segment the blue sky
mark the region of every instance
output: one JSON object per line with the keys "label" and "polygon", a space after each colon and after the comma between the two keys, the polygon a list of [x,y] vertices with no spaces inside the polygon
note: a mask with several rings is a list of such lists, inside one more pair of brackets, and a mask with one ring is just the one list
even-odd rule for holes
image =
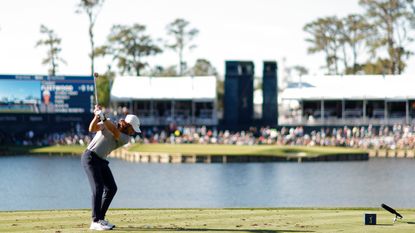
{"label": "blue sky", "polygon": [[[357,0],[211,0],[207,1],[183,0],[106,0],[95,26],[96,45],[103,45],[112,25],[140,23],[146,25],[149,33],[154,37],[167,39],[165,26],[178,17],[184,18],[201,31],[194,42],[199,46],[193,51],[184,53],[185,59],[192,66],[197,58],[205,58],[211,61],[220,74],[224,74],[224,60],[253,60],[256,65],[256,74],[260,76],[263,60],[277,60],[280,68],[284,66],[302,65],[310,69],[311,74],[321,74],[325,72],[319,68],[325,63],[322,55],[307,55],[306,35],[302,28],[307,23],[320,17],[336,15],[340,17],[353,13],[362,13]],[[40,39],[39,26],[43,24],[52,29],[62,38],[62,57],[67,61],[67,65],[62,65],[58,74],[69,75],[88,75],[90,64],[88,54],[90,50],[88,32],[88,21],[86,15],[74,13],[79,0],[58,1],[54,0],[14,0],[12,1],[0,1],[0,74],[46,74],[48,67],[42,65],[41,61],[47,51],[42,48],[34,48],[36,41]],[[164,54],[147,59],[149,64],[166,66],[176,64],[178,59],[174,52],[166,50]],[[109,60],[96,59],[96,71],[105,72]],[[409,63],[408,73],[415,72],[415,63],[413,58]]]}
{"label": "blue sky", "polygon": [[40,86],[40,81],[32,81],[4,80],[0,80],[0,100],[1,100],[5,97],[9,100],[16,99],[21,100],[25,100],[27,96],[31,96],[36,99],[40,100],[40,93],[41,95]]}

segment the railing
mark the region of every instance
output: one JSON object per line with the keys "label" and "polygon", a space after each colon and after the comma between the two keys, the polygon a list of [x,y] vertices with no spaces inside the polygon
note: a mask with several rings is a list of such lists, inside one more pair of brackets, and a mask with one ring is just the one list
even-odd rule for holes
{"label": "railing", "polygon": [[167,125],[173,122],[179,125],[205,125],[210,126],[217,125],[218,121],[214,115],[214,110],[210,109],[201,109],[199,115],[193,118],[190,112],[190,110],[176,109],[173,114],[170,110],[165,111],[163,116],[159,116],[159,113],[155,110],[152,111],[148,110],[142,110],[138,111],[137,115],[140,119],[142,126],[154,126]]}
{"label": "railing", "polygon": [[382,125],[405,124],[415,124],[415,118],[409,118],[407,123],[406,118],[388,118],[384,119],[374,118],[365,118],[361,117],[351,118],[343,118],[345,119],[334,117],[328,117],[323,119],[319,118],[304,118],[306,117],[300,118],[285,118],[279,117],[279,125],[303,125],[307,126],[324,125],[364,125]]}
{"label": "railing", "polygon": [[152,126],[167,125],[173,122],[179,125],[203,125],[210,126],[217,125],[217,120],[212,118],[197,118],[195,117],[193,122],[191,117],[173,117],[175,118],[169,117],[157,117],[153,116],[151,117],[139,117],[142,125],[145,126]]}

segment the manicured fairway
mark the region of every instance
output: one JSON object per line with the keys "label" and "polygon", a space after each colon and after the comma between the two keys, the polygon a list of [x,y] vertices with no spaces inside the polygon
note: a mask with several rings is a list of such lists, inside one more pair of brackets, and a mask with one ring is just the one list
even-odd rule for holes
{"label": "manicured fairway", "polygon": [[[117,226],[113,232],[243,232],[250,233],[261,232],[266,233],[289,232],[371,232],[375,233],[390,232],[398,232],[403,233],[415,232],[415,209],[400,210],[405,219],[392,225],[392,215],[380,209],[248,209],[114,209],[110,209],[106,217]],[[70,233],[89,232],[89,210],[60,210],[56,211],[32,211],[0,212],[0,232],[35,232]],[[363,225],[363,216],[365,212],[377,213],[378,217],[378,225],[373,226]]]}

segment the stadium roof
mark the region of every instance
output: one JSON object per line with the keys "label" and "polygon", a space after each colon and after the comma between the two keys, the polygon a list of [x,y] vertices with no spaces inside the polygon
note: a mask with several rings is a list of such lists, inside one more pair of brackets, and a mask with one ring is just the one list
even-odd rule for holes
{"label": "stadium roof", "polygon": [[155,77],[133,76],[124,76],[122,77],[116,77],[113,83],[111,91],[111,101],[143,100],[155,99],[156,100],[182,100],[186,99],[203,100],[214,100],[216,97],[216,77],[212,76],[190,77]]}
{"label": "stadium roof", "polygon": [[391,75],[346,75],[344,76],[303,76],[300,82],[289,83],[287,87],[281,95],[281,100],[327,100],[350,99],[360,100],[363,99],[390,99],[394,100],[409,99],[415,99],[415,76]]}

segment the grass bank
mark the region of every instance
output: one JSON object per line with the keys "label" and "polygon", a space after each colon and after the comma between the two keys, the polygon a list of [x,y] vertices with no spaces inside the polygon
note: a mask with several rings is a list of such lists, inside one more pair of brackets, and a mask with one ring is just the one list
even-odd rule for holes
{"label": "grass bank", "polygon": [[[117,225],[115,232],[220,232],[256,233],[305,232],[346,232],[350,233],[359,232],[375,233],[392,232],[408,233],[414,232],[415,224],[414,210],[405,209],[400,211],[406,220],[392,224],[392,215],[380,209],[290,209],[285,209],[121,209],[109,210],[107,216],[110,221]],[[90,223],[90,210],[58,210],[56,211],[30,211],[0,212],[0,232],[39,232],[68,233],[90,232],[88,228]],[[363,225],[363,215],[366,212],[377,213],[377,225]]]}
{"label": "grass bank", "polygon": [[[363,150],[339,147],[321,147],[317,146],[313,147],[295,146],[256,145],[248,146],[244,145],[240,146],[232,145],[212,145],[190,144],[135,144],[129,148],[129,151],[136,152],[150,152],[173,153],[179,153],[185,155],[217,155],[240,156],[279,156],[284,157],[292,155],[296,156],[300,155],[306,157],[314,157],[332,155],[368,154]],[[86,146],[66,146],[59,145],[55,146],[38,147],[24,146],[4,146],[0,147],[0,151],[4,154],[43,154],[80,155],[85,150]]]}
{"label": "grass bank", "polygon": [[0,148],[1,154],[12,155],[26,155],[47,154],[54,154],[69,155],[82,154],[86,147],[85,146],[75,145],[71,146],[63,145],[57,145],[53,146],[45,146],[41,147],[35,146],[1,146]]}
{"label": "grass bank", "polygon": [[210,144],[206,145],[196,144],[179,144],[181,145],[173,144],[135,144],[130,149],[130,151],[145,152],[154,152],[177,153],[185,154],[206,155],[248,155],[275,156],[282,156],[302,154],[303,156],[314,157],[322,155],[357,154],[367,153],[366,151],[357,149],[337,147],[323,147],[287,146],[265,145],[254,145],[250,146],[244,145],[239,146],[233,145],[214,145]]}

